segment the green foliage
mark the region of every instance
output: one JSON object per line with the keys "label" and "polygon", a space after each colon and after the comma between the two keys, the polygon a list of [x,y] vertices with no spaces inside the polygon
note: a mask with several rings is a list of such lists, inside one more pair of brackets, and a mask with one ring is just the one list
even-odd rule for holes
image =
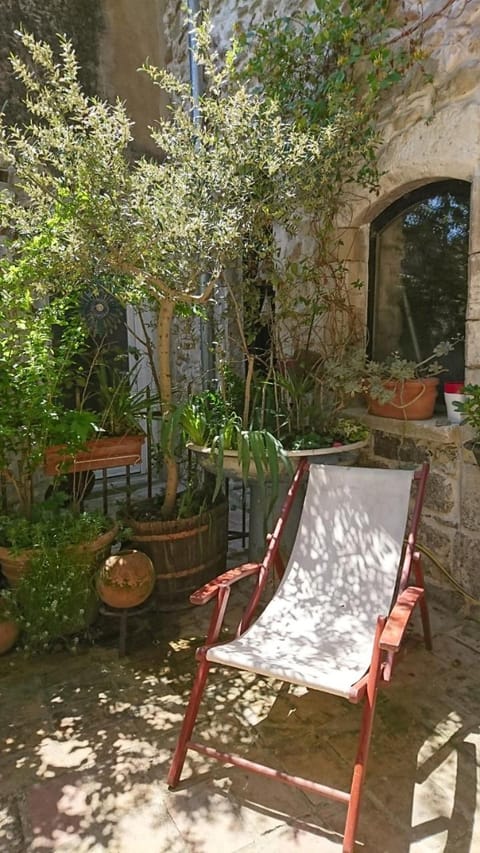
{"label": "green foliage", "polygon": [[77,553],[64,547],[48,547],[43,544],[41,550],[33,556],[28,569],[14,592],[18,610],[17,620],[22,633],[24,649],[33,652],[45,650],[54,640],[67,639],[73,634],[84,631],[93,615],[96,600],[91,569],[91,558],[84,554]]}
{"label": "green foliage", "polygon": [[0,516],[0,545],[11,548],[15,553],[25,549],[61,548],[92,541],[112,527],[112,522],[100,513],[94,512],[75,513],[61,507],[65,496],[58,494],[53,498],[35,506],[31,518],[26,518],[21,514],[16,515]]}
{"label": "green foliage", "polygon": [[199,446],[211,446],[218,435],[222,432],[224,448],[229,449],[236,447],[235,438],[237,429],[241,427],[241,418],[238,412],[234,410],[230,398],[224,396],[219,392],[208,390],[193,396],[182,409],[181,425],[189,441]]}
{"label": "green foliage", "polygon": [[278,483],[282,468],[291,472],[292,468],[279,439],[266,429],[244,429],[240,415],[233,409],[230,401],[218,392],[206,391],[193,397],[182,409],[181,425],[188,440],[196,445],[210,448],[211,456],[216,472],[213,496],[214,500],[222,488],[224,477],[224,460],[226,451],[236,450],[242,478],[246,484],[253,470],[260,487],[264,486],[266,478],[271,479],[273,496],[278,493]]}
{"label": "green foliage", "polygon": [[63,386],[85,341],[85,331],[78,322],[71,323],[72,300],[67,297],[53,297],[47,302],[35,297],[35,291],[29,288],[25,266],[22,272],[3,258],[0,262],[0,330],[0,394],[2,401],[0,409],[0,465],[14,487],[24,512],[28,515],[31,509],[33,474],[42,463],[46,447],[60,438],[74,444],[77,439],[80,444],[89,429],[87,419],[67,412],[63,403]]}
{"label": "green foliage", "polygon": [[[180,314],[202,313],[228,267],[238,266],[239,257],[254,258],[237,294],[229,288],[246,357],[256,333],[248,318],[255,318],[256,287],[262,275],[275,286],[279,305],[273,363],[285,356],[278,324],[301,313],[298,348],[318,351],[312,325],[328,327],[328,345],[321,352],[323,375],[315,374],[315,395],[320,388],[324,410],[322,430],[356,383],[353,368],[346,371],[344,355],[357,340],[346,283],[346,271],[338,259],[340,245],[331,230],[354,182],[371,189],[377,184],[375,120],[382,90],[396,82],[412,56],[388,45],[392,24],[381,0],[351,0],[348,16],[335,0],[318,0],[315,10],[273,19],[228,52],[222,64],[212,49],[208,23],[195,33],[208,85],[199,105],[201,121],[192,125],[193,100],[189,88],[167,72],[146,65],[145,72],[171,98],[169,115],[159,119],[151,133],[159,157],[130,158],[130,122],[123,106],[87,97],[80,87],[74,50],[61,38],[59,62],[49,46],[24,33],[20,38],[29,58],[12,57],[13,73],[24,84],[30,121],[24,128],[9,127],[0,119],[0,155],[16,172],[15,193],[0,193],[0,215],[7,249],[1,265],[2,284],[15,300],[12,278],[22,284],[35,311],[59,293],[73,302],[100,276],[111,294],[123,302],[156,304],[158,311],[159,386],[163,413],[160,443],[167,469],[166,516],[173,510],[178,472],[174,464],[183,406],[173,404],[170,366],[172,321]],[[256,460],[271,459],[279,437],[261,439],[254,423],[248,374],[240,428],[236,403],[221,425],[217,450],[235,443]],[[317,248],[316,256],[280,270],[274,233],[279,226],[291,236],[301,233],[306,217],[311,219]],[[31,483],[23,479],[39,466],[47,433],[41,428],[39,441],[24,446],[20,490],[25,507],[31,499]],[[108,376],[103,389],[109,392],[112,418],[118,421],[119,408],[133,405],[126,384],[116,393]],[[50,422],[62,429],[63,410],[54,388],[48,391]],[[205,411],[190,411],[190,426],[197,438],[209,432]],[[85,425],[67,417],[63,422],[67,435],[84,433]],[[302,312],[287,296],[292,280],[303,301]],[[11,444],[0,460],[6,466],[8,453],[18,453],[20,443],[13,444],[15,428],[8,428]],[[45,327],[41,344],[48,348],[52,328]],[[298,403],[301,391],[290,388],[284,393]],[[287,405],[286,416],[306,420]],[[329,377],[336,376],[338,392],[333,392]],[[250,57],[246,62],[240,51],[247,45]],[[245,436],[252,425],[252,442]],[[237,73],[242,62],[246,74]]]}
{"label": "green foliage", "polygon": [[41,651],[53,641],[84,630],[93,614],[96,600],[93,586],[92,565],[94,558],[88,550],[80,547],[93,541],[112,526],[112,522],[98,513],[74,513],[60,507],[62,496],[58,495],[55,500],[36,506],[31,520],[21,516],[0,516],[0,543],[15,553],[29,552],[28,566],[17,587],[6,592],[8,612],[13,616],[21,628],[24,647],[31,651]]}
{"label": "green foliage", "polygon": [[100,412],[98,418],[99,429],[110,436],[123,436],[127,434],[142,434],[141,420],[158,415],[160,402],[157,394],[150,394],[145,388],[134,392],[131,386],[135,383],[138,369],[128,374],[121,373],[114,368],[109,368],[105,365],[99,365],[97,372],[98,382],[98,390],[97,395]]}
{"label": "green foliage", "polygon": [[474,443],[478,445],[480,442],[480,385],[474,384],[468,384],[464,386],[463,393],[466,397],[462,402],[458,401],[454,403],[455,408],[462,414],[462,423],[466,424],[472,428],[474,432]]}
{"label": "green foliage", "polygon": [[389,3],[385,0],[351,0],[347,9],[335,0],[317,0],[314,10],[297,10],[291,15],[273,17],[265,23],[239,34],[238,43],[242,59],[240,79],[253,82],[258,90],[279,103],[282,115],[301,129],[306,128],[331,136],[332,144],[324,163],[326,195],[322,195],[322,208],[327,217],[336,212],[349,182],[354,181],[366,187],[375,188],[378,182],[378,171],[376,157],[379,137],[376,120],[384,92],[400,81],[410,65],[421,57],[415,38],[397,40],[391,37],[400,24],[389,16]]}
{"label": "green foliage", "polygon": [[345,350],[341,357],[324,357],[320,353],[307,350],[299,352],[276,367],[271,367],[266,377],[259,376],[255,382],[252,400],[252,422],[254,426],[268,429],[279,439],[284,447],[289,450],[318,447],[330,447],[334,442],[347,443],[360,438],[351,439],[352,434],[364,436],[365,429],[358,424],[358,430],[349,419],[341,418],[342,411],[355,396],[363,390],[364,376],[364,353],[359,347]]}

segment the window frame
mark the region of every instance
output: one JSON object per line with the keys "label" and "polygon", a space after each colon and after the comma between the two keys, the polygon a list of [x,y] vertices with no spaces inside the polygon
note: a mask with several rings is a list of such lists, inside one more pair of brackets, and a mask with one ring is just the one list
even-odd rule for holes
{"label": "window frame", "polygon": [[[384,229],[399,216],[423,201],[436,194],[449,192],[460,195],[462,190],[465,194],[465,201],[468,201],[470,218],[471,222],[471,197],[472,185],[470,181],[450,178],[430,182],[405,193],[398,199],[386,207],[370,224],[368,264],[367,313],[367,357],[373,358],[375,311],[375,303],[378,290],[377,276],[378,260],[378,240]],[[467,299],[469,282],[467,279]]]}

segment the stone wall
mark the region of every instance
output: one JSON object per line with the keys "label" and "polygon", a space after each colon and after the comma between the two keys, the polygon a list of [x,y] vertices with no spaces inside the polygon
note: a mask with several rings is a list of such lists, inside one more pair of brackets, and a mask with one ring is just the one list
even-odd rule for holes
{"label": "stone wall", "polygon": [[[398,89],[390,92],[382,110],[382,128],[384,140],[380,155],[381,182],[378,196],[359,195],[355,205],[350,207],[342,224],[344,243],[352,279],[368,280],[369,224],[394,201],[412,189],[427,183],[449,178],[469,181],[472,187],[469,274],[469,293],[466,323],[466,380],[480,382],[480,167],[480,78],[478,74],[478,58],[480,51],[480,2],[476,0],[455,0],[441,16],[437,13],[446,5],[436,0],[396,0],[399,8],[406,9],[410,24],[414,25],[420,13],[423,18],[425,57],[422,70],[416,69]],[[368,464],[405,467],[429,459],[431,468],[421,539],[471,595],[480,598],[480,470],[463,444],[468,435],[462,427],[445,425],[445,421],[403,422],[363,415],[373,430],[370,448],[362,460]],[[221,50],[237,23],[247,26],[271,15],[274,8],[268,0],[216,0],[210,3],[215,41]],[[172,65],[185,68],[185,55],[179,35],[178,4],[170,3],[167,8],[166,28],[176,36],[172,40]],[[299,4],[280,0],[273,5],[277,15],[297,9]],[[366,321],[367,296],[366,287],[358,307]],[[430,564],[436,582],[448,585],[446,577]]]}
{"label": "stone wall", "polygon": [[[363,452],[361,463],[374,466],[407,468],[427,462],[431,465],[419,538],[420,543],[430,550],[438,561],[471,596],[480,599],[480,573],[478,568],[480,548],[480,469],[476,464],[472,453],[462,446],[469,436],[467,428],[446,423],[446,418],[426,421],[407,421],[387,419],[368,415],[363,411],[356,411],[356,415],[371,428],[370,446]],[[425,568],[438,586],[451,587],[449,580],[435,562],[425,558]]]}
{"label": "stone wall", "polygon": [[[348,239],[344,243],[354,247],[350,255],[352,278],[367,280],[369,230],[371,222],[394,201],[415,187],[442,179],[461,179],[471,182],[471,206],[468,299],[465,333],[466,339],[466,381],[480,382],[480,183],[479,179],[480,145],[480,80],[476,72],[480,42],[480,2],[453,3],[446,19],[434,18],[425,28],[425,70],[432,78],[428,83],[419,71],[412,74],[402,92],[398,92],[383,109],[384,144],[381,151],[380,165],[383,173],[377,197],[359,199],[346,224]],[[429,459],[431,467],[421,538],[470,595],[480,599],[480,469],[462,443],[471,436],[466,428],[445,425],[445,421],[405,422],[365,416],[374,431],[370,451],[366,458],[375,464],[406,466]],[[438,583],[449,585],[448,581],[434,566],[429,565]],[[424,3],[425,16],[439,8],[439,4]]]}

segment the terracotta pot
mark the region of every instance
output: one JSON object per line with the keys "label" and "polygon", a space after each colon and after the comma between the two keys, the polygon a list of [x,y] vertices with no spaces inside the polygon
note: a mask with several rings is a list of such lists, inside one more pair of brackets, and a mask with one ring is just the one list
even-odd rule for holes
{"label": "terracotta pot", "polygon": [[143,603],[151,594],[155,585],[155,570],[152,562],[146,554],[135,550],[120,552],[107,558],[101,567],[97,576],[96,585],[97,592],[102,601],[114,608],[124,609],[134,607]]}
{"label": "terracotta pot", "polygon": [[8,548],[0,546],[0,563],[2,572],[8,581],[11,587],[16,587],[27,570],[29,566],[32,554],[32,550],[27,550],[17,554],[14,553]]}
{"label": "terracotta pot", "polygon": [[[33,549],[26,550],[19,553],[14,553],[8,548],[0,546],[0,563],[2,572],[8,581],[11,587],[17,587],[22,577],[28,570],[31,559],[34,553]],[[91,555],[91,562],[92,568],[95,568],[100,560],[105,558],[110,547],[118,532],[118,525],[114,525],[111,529],[100,535],[91,541],[71,546],[73,551],[78,553]]]}
{"label": "terracotta pot", "polygon": [[406,420],[425,420],[433,416],[439,381],[435,376],[416,380],[384,381],[385,388],[394,392],[392,399],[385,403],[381,403],[375,399],[368,397],[368,410],[370,414],[382,417]]}
{"label": "terracotta pot", "polygon": [[56,445],[47,449],[44,460],[44,472],[52,477],[62,473],[78,472],[92,470],[102,470],[107,468],[138,464],[141,460],[141,450],[146,438],[143,434],[137,435],[126,435],[122,437],[100,437],[86,442],[85,449],[77,451],[74,457],[66,453],[65,445]]}
{"label": "terracotta pot", "polygon": [[19,635],[19,628],[15,621],[10,620],[2,621],[2,617],[0,612],[0,655],[5,653],[13,647]]}

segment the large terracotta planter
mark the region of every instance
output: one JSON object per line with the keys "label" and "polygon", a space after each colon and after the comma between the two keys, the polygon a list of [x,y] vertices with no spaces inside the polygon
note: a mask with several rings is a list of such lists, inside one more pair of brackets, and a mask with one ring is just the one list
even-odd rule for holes
{"label": "large terracotta planter", "polygon": [[14,621],[0,621],[0,655],[4,654],[10,650],[15,644],[19,635],[19,627]]}
{"label": "large terracotta planter", "polygon": [[155,570],[152,562],[146,554],[135,550],[118,552],[107,558],[100,568],[96,581],[96,589],[100,599],[110,607],[124,609],[140,605],[149,597],[155,587]]}
{"label": "large terracotta planter", "polygon": [[8,652],[13,647],[17,640],[20,632],[17,623],[10,619],[6,618],[3,612],[5,603],[4,601],[0,600],[0,655]]}
{"label": "large terracotta planter", "polygon": [[[303,458],[307,457],[311,463],[338,464],[352,464],[359,450],[366,446],[368,438],[357,442],[349,444],[337,445],[330,447],[286,451],[286,455],[292,464],[292,469],[295,469]],[[223,470],[226,477],[242,481],[242,470],[236,450],[225,450],[223,460]],[[216,464],[211,452],[211,448],[188,443],[189,450],[197,455],[202,466],[211,473],[216,473]],[[251,461],[249,469],[248,477],[249,483],[255,483],[258,478],[255,464]],[[287,479],[291,480],[291,474],[288,472]]]}
{"label": "large terracotta planter", "polygon": [[425,420],[433,416],[438,390],[439,380],[435,376],[416,380],[386,381],[384,384],[386,389],[393,391],[393,396],[388,402],[382,403],[368,396],[368,410],[370,414],[382,417],[405,420]]}
{"label": "large terracotta planter", "polygon": [[[22,577],[28,570],[31,559],[35,552],[33,549],[25,550],[19,553],[12,552],[12,550],[6,547],[0,546],[0,563],[2,572],[8,581],[11,587],[17,587]],[[92,568],[95,568],[100,560],[105,559],[112,543],[118,532],[118,525],[116,525],[109,530],[101,534],[93,540],[83,543],[71,546],[73,551],[82,554],[90,555]]]}
{"label": "large terracotta planter", "polygon": [[100,437],[86,442],[85,449],[77,451],[74,456],[67,453],[64,445],[56,445],[47,449],[44,460],[44,472],[52,477],[64,473],[73,473],[92,470],[100,470],[108,468],[137,464],[141,461],[141,452],[146,437],[141,434],[136,435],[126,435],[122,437]]}
{"label": "large terracotta planter", "polygon": [[132,530],[131,544],[134,548],[147,554],[154,564],[156,577],[155,590],[155,600],[159,610],[178,609],[189,606],[189,597],[192,592],[225,570],[228,541],[228,507],[226,501],[194,517],[169,521],[154,520],[148,521],[138,521],[132,518],[124,520]]}

